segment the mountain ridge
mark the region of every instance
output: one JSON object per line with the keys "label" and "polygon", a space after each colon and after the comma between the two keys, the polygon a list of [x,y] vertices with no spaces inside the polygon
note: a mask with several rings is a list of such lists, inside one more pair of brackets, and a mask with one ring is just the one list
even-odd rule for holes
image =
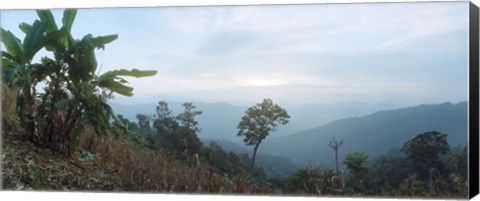
{"label": "mountain ridge", "polygon": [[371,114],[358,117],[351,117],[338,120],[307,130],[284,136],[273,136],[264,142],[260,148],[258,153],[275,153],[281,156],[292,159],[292,161],[300,164],[304,164],[314,162],[326,163],[328,165],[332,165],[329,159],[333,156],[333,152],[327,145],[330,140],[334,137],[338,139],[344,139],[344,143],[340,148],[340,156],[349,151],[367,152],[372,158],[393,148],[399,148],[408,140],[420,133],[435,130],[449,134],[448,141],[451,146],[462,145],[467,144],[467,102],[463,101],[454,104],[450,103],[432,104],[424,104],[392,110],[379,111]]}
{"label": "mountain ridge", "polygon": [[[364,115],[383,109],[394,108],[398,105],[385,103],[346,103],[318,104],[311,103],[299,105],[279,105],[286,108],[291,117],[290,121],[287,125],[279,127],[275,135],[287,135],[311,128],[339,119],[351,116]],[[228,140],[238,143],[244,142],[236,136],[238,123],[248,106],[240,106],[223,102],[212,103],[200,102],[193,102],[194,106],[203,113],[197,117],[201,131],[197,136],[204,139],[217,139]],[[154,114],[156,103],[146,103],[127,105],[111,101],[110,104],[116,113],[122,115],[132,121],[137,122],[135,114]],[[184,110],[181,105],[184,102],[176,101],[168,101],[170,109],[176,114],[180,113]]]}

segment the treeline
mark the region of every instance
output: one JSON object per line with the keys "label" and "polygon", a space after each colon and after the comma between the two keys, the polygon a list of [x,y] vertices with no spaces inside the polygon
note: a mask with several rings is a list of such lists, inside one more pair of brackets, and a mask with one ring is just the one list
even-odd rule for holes
{"label": "treeline", "polygon": [[360,152],[347,152],[343,162],[347,171],[336,174],[330,169],[318,166],[301,168],[285,180],[283,189],[288,193],[328,194],[362,196],[382,196],[397,197],[401,196],[414,197],[447,197],[466,198],[468,193],[467,146],[450,148],[446,139],[448,135],[435,131],[429,131],[418,135],[406,142],[401,149],[393,149],[379,157],[369,160],[367,154]]}
{"label": "treeline", "polygon": [[196,106],[189,102],[182,104],[184,111],[178,114],[173,114],[166,101],[159,101],[154,114],[136,114],[137,121],[131,121],[121,115],[117,115],[125,127],[128,135],[141,147],[154,151],[162,150],[173,159],[189,163],[207,163],[222,173],[230,178],[241,173],[248,175],[248,183],[261,183],[265,184],[275,173],[266,171],[261,167],[255,166],[252,172],[249,169],[252,162],[247,154],[238,154],[231,151],[227,152],[220,145],[213,141],[206,145],[202,143],[198,136],[201,129],[196,117],[202,114],[202,111],[196,109]]}
{"label": "treeline", "polygon": [[[185,160],[196,156],[197,162],[207,163],[229,177],[243,173],[248,173],[248,183],[267,187],[274,192],[290,194],[333,195],[398,196],[443,197],[466,197],[468,190],[467,151],[466,146],[451,148],[447,141],[447,135],[436,131],[431,131],[419,134],[405,143],[401,149],[393,149],[379,157],[372,159],[366,154],[361,152],[347,152],[343,161],[337,161],[332,156],[332,162],[345,164],[346,170],[333,170],[319,165],[300,168],[287,176],[282,176],[259,167],[255,167],[255,172],[248,172],[249,166],[253,163],[247,155],[238,155],[232,152],[226,152],[217,144],[212,142],[207,146],[203,145],[197,137],[200,127],[194,117],[202,114],[190,103],[183,103],[184,113],[173,115],[166,101],[160,101],[157,106],[156,113],[152,115],[138,114],[136,123],[119,116],[122,121],[135,134],[138,143],[149,149],[165,148],[171,156],[178,160]],[[335,153],[342,148],[343,140],[338,140],[334,138],[323,146],[330,146]]]}
{"label": "treeline", "polygon": [[[239,173],[241,169],[246,167],[245,165],[249,164],[249,159],[244,156],[239,156],[232,152],[226,152],[215,142],[205,145],[201,142],[197,135],[200,131],[200,127],[196,119],[197,116],[202,114],[202,111],[197,110],[193,104],[188,102],[183,104],[184,110],[181,114],[173,114],[166,101],[160,101],[157,106],[154,114],[136,114],[137,122],[131,121],[118,114],[118,117],[132,135],[137,143],[147,149],[156,150],[161,149],[167,152],[173,159],[192,162],[206,162],[220,170],[227,175],[235,175]],[[194,157],[196,161],[189,161]]]}

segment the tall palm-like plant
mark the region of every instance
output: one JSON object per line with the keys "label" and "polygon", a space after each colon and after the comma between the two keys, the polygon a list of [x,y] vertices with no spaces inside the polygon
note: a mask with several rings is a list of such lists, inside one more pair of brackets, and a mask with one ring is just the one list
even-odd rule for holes
{"label": "tall palm-like plant", "polygon": [[[110,71],[100,75],[95,74],[97,67],[95,49],[104,49],[105,45],[117,39],[118,35],[112,35],[95,37],[89,34],[80,39],[74,39],[71,33],[71,29],[77,13],[77,10],[64,10],[62,21],[62,25],[59,29],[52,14],[49,10],[36,11],[40,19],[35,21],[32,25],[22,23],[19,28],[27,34],[22,44],[11,32],[2,29],[2,39],[7,51],[2,53],[3,79],[11,87],[18,89],[19,98],[18,107],[19,114],[27,126],[27,131],[30,135],[32,140],[61,153],[71,154],[76,145],[76,140],[84,124],[88,123],[93,125],[98,133],[105,133],[118,122],[111,108],[105,101],[115,93],[127,96],[132,96],[133,88],[126,85],[128,82],[122,77],[126,76],[141,77],[156,75],[156,71],[124,70],[126,69]],[[53,53],[53,58],[43,57],[39,63],[32,64],[32,59],[38,51],[43,48]],[[38,82],[45,82],[46,86],[43,93],[36,94],[35,88]]]}
{"label": "tall palm-like plant", "polygon": [[61,30],[51,31],[46,34],[46,30],[50,28],[48,22],[45,21],[35,20],[33,24],[22,23],[18,27],[26,34],[22,41],[9,31],[1,29],[2,41],[5,47],[6,51],[2,51],[2,78],[4,83],[17,91],[17,108],[20,118],[28,133],[35,133],[34,121],[35,111],[34,107],[35,101],[35,89],[38,83],[43,80],[47,72],[41,72],[42,65],[37,63],[32,63],[33,58],[42,48],[66,35],[66,30]]}

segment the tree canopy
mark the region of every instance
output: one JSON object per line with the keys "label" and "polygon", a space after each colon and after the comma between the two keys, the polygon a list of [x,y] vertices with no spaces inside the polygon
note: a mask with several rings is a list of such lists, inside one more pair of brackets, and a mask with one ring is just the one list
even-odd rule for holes
{"label": "tree canopy", "polygon": [[449,145],[447,141],[447,134],[444,134],[437,131],[431,131],[423,133],[417,135],[412,139],[405,143],[401,150],[407,154],[409,159],[412,161],[417,171],[421,176],[426,177],[431,168],[435,168],[440,171],[442,171],[444,167],[440,160],[440,155],[448,153],[450,149]]}
{"label": "tree canopy", "polygon": [[368,169],[366,165],[366,163],[368,156],[367,154],[359,152],[348,152],[345,157],[344,162],[344,163],[347,167],[347,169],[357,176],[362,174],[366,173]]}
{"label": "tree canopy", "polygon": [[253,145],[254,149],[251,169],[253,169],[257,150],[262,141],[272,132],[276,131],[279,125],[284,125],[288,123],[290,117],[285,109],[272,102],[272,100],[267,98],[268,99],[264,99],[262,103],[259,103],[247,109],[244,116],[241,119],[237,127],[239,130],[237,134],[239,137],[243,136],[246,145]]}

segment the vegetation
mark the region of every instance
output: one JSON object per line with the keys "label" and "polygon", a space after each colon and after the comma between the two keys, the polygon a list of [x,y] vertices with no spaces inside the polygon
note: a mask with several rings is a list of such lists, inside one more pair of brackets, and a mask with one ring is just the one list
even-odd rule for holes
{"label": "vegetation", "polygon": [[275,104],[269,99],[264,99],[262,103],[259,103],[252,107],[248,108],[237,127],[239,130],[236,136],[244,136],[244,142],[248,145],[254,146],[253,154],[252,159],[252,163],[250,169],[253,170],[256,156],[258,148],[261,143],[270,133],[275,131],[279,125],[279,124],[284,125],[288,123],[290,117],[286,110]]}
{"label": "vegetation", "polygon": [[358,152],[348,152],[345,157],[344,162],[344,163],[349,171],[356,176],[359,176],[366,173],[368,170],[367,166],[366,168],[366,163],[368,156],[366,154]]}
{"label": "vegetation", "polygon": [[[94,127],[97,133],[105,133],[115,124],[110,123],[117,120],[111,108],[105,101],[115,93],[127,96],[132,96],[133,88],[125,85],[127,81],[122,76],[142,77],[155,75],[156,71],[125,70],[125,69],[106,72],[96,76],[97,66],[94,49],[104,49],[105,45],[115,40],[117,35],[93,37],[90,33],[81,39],[73,39],[71,31],[77,10],[65,10],[62,21],[62,25],[59,29],[51,12],[47,10],[36,11],[40,19],[31,24],[23,23],[18,27],[26,34],[22,42],[10,32],[2,29],[2,41],[7,51],[2,53],[2,66],[3,70],[2,81],[17,92],[17,111],[21,122],[25,127],[28,138],[37,144],[51,149],[52,151],[70,155],[75,151],[79,135],[84,123],[88,123]],[[40,49],[45,49],[53,54],[53,59],[44,55],[38,63],[34,63],[33,59]],[[37,84],[44,82],[45,86],[42,92],[36,92]]]}
{"label": "vegetation", "polygon": [[[289,159],[296,163],[307,165],[313,160],[321,164],[325,165],[333,162],[333,150],[327,144],[334,137],[339,140],[344,138],[344,144],[340,147],[339,162],[341,168],[344,157],[343,151],[359,151],[369,155],[370,160],[378,157],[394,148],[401,148],[405,142],[413,138],[416,134],[430,131],[433,129],[448,134],[447,138],[448,142],[451,146],[463,146],[467,144],[467,130],[468,126],[467,122],[467,102],[460,102],[455,104],[449,103],[422,105],[411,107],[378,112],[368,115],[342,119],[311,129],[288,135],[277,136],[262,143],[261,148],[261,153],[280,155]],[[291,118],[299,121],[297,116]],[[336,168],[332,166],[328,168]]]}
{"label": "vegetation", "polygon": [[[40,19],[31,24],[21,23],[20,28],[26,35],[24,40],[19,40],[10,32],[2,29],[2,41],[7,51],[2,52],[2,131],[3,135],[2,172],[2,188],[8,189],[61,190],[74,190],[158,192],[233,193],[315,195],[438,197],[466,198],[468,191],[466,146],[449,147],[447,134],[434,131],[421,132],[405,142],[401,149],[395,149],[373,159],[363,152],[349,152],[345,154],[343,162],[349,174],[343,174],[340,166],[338,150],[344,141],[333,138],[328,144],[335,152],[335,173],[327,167],[320,165],[301,167],[289,173],[254,166],[258,147],[278,126],[287,124],[290,117],[286,110],[275,104],[269,99],[248,108],[238,125],[238,136],[243,136],[246,144],[254,146],[253,156],[226,151],[214,141],[205,146],[198,137],[201,127],[196,119],[203,113],[192,103],[183,103],[183,112],[174,115],[166,101],[160,101],[152,114],[137,114],[137,123],[115,114],[106,101],[116,94],[132,96],[133,88],[129,87],[123,76],[143,77],[155,75],[155,71],[126,70],[115,70],[98,75],[94,51],[117,39],[116,35],[94,37],[89,34],[80,39],[73,39],[70,31],[76,15],[76,10],[65,10],[60,29],[49,11],[36,11]],[[44,57],[37,63],[32,58],[42,49],[52,52],[53,58]],[[43,90],[37,91],[40,82],[45,84]],[[328,151],[320,153],[328,155]]]}
{"label": "vegetation", "polygon": [[422,178],[425,179],[432,175],[434,171],[444,172],[445,168],[440,159],[440,155],[448,153],[449,149],[449,146],[446,138],[447,134],[443,134],[439,132],[434,131],[419,134],[415,137],[404,144],[402,151],[406,152],[409,158],[413,163],[418,175]]}

